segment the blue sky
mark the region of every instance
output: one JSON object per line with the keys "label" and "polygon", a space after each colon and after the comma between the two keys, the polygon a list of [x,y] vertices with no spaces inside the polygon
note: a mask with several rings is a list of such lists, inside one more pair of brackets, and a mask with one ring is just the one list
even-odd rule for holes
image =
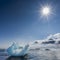
{"label": "blue sky", "polygon": [[[0,0],[0,46],[5,46],[5,47],[10,43],[14,41],[18,42],[22,43],[20,42],[26,42],[24,43],[31,41],[38,40],[42,39],[51,34],[60,33],[60,0]],[[50,5],[52,8],[53,12],[55,15],[52,14],[49,18],[48,21],[45,19],[43,18],[45,17],[41,18],[41,13],[39,11],[41,8],[41,4],[43,6],[47,4]]]}

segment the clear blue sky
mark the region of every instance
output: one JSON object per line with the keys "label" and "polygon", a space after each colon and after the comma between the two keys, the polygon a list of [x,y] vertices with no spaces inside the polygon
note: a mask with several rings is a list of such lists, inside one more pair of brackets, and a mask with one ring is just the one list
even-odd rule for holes
{"label": "clear blue sky", "polygon": [[[8,45],[9,43],[14,41],[19,42],[20,42],[20,43],[24,41],[25,42],[36,40],[39,40],[44,38],[50,34],[59,33],[60,31],[60,0],[0,0],[0,46]],[[40,12],[38,12],[41,7],[42,4],[42,6],[45,5],[48,4],[52,7],[52,10],[54,10],[54,14],[56,15],[51,15],[49,19],[49,21],[44,21],[44,18],[40,18],[41,15]]]}

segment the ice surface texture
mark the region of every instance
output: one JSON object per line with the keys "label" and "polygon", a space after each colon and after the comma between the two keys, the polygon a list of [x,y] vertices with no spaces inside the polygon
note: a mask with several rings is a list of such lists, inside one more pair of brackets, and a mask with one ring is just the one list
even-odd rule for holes
{"label": "ice surface texture", "polygon": [[7,50],[8,54],[12,56],[25,56],[23,55],[27,54],[28,49],[29,45],[28,44],[23,47],[20,46],[15,43],[13,43]]}

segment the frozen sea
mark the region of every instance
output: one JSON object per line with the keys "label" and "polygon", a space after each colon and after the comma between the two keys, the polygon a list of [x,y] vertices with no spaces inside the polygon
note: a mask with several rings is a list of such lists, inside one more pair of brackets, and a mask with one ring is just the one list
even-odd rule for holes
{"label": "frozen sea", "polygon": [[50,48],[37,48],[35,49],[31,49],[28,51],[28,55],[27,56],[23,58],[24,57],[20,58],[22,57],[14,57],[8,56],[8,54],[4,51],[0,51],[0,60],[60,60],[60,48],[56,48],[58,49],[54,48],[50,49],[52,48],[48,49]]}

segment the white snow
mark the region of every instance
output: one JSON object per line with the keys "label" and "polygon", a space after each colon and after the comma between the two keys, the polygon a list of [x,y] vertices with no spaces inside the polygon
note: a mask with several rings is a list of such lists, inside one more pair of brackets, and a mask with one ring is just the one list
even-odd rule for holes
{"label": "white snow", "polygon": [[[45,39],[41,40],[38,40],[34,41],[31,45],[30,43],[30,48],[29,52],[30,60],[60,60],[60,44],[57,43],[60,41],[60,33],[56,33],[58,34],[54,34],[49,36]],[[46,42],[47,40],[48,42],[50,41],[54,41],[56,42],[51,44],[51,43],[46,44],[42,44],[42,42]]]}

